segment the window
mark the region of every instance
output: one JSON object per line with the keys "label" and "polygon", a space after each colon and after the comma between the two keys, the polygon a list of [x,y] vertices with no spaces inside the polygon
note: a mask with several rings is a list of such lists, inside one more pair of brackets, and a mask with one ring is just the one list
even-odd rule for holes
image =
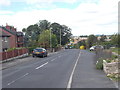
{"label": "window", "polygon": [[4,41],[7,42],[8,42],[7,39],[7,37],[4,37]]}

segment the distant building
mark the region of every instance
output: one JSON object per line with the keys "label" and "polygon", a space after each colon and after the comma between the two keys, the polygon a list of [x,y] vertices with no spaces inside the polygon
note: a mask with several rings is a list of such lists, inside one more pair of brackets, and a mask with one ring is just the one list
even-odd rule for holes
{"label": "distant building", "polygon": [[[105,41],[111,41],[111,35],[105,35],[106,37]],[[97,35],[97,39],[100,40],[102,35]]]}
{"label": "distant building", "polygon": [[17,32],[16,28],[15,28],[12,26],[7,25],[5,26],[0,26],[0,30],[1,34],[0,35],[0,39],[2,42],[2,48],[1,46],[2,50],[0,50],[0,52],[3,51],[4,51],[10,48],[23,47],[24,44],[23,39],[23,33],[21,32]]}
{"label": "distant building", "polygon": [[87,40],[88,38],[88,36],[74,36],[71,38],[75,41],[72,43],[76,44],[80,41]]}

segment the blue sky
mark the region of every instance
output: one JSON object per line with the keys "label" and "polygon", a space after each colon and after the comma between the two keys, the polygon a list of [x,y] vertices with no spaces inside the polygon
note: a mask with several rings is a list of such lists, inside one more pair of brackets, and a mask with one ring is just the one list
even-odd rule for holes
{"label": "blue sky", "polygon": [[22,29],[23,28],[27,28],[29,25],[37,23],[39,20],[43,20],[45,19],[51,22],[57,22],[61,24],[64,24],[70,27],[72,30],[73,35],[77,36],[81,35],[100,34],[113,34],[118,32],[118,1],[120,0],[1,0],[0,3],[0,25],[6,25],[6,22],[7,24],[15,26],[20,32]]}

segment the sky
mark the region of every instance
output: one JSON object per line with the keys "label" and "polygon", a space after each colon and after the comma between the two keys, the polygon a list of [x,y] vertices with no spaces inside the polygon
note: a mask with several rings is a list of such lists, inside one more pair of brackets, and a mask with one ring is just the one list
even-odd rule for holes
{"label": "sky", "polygon": [[114,34],[118,32],[118,3],[120,0],[0,0],[0,26],[5,26],[6,24],[14,26],[18,31],[22,31],[23,28],[27,28],[30,25],[36,24],[40,20],[47,20],[52,23],[56,22],[62,25],[65,25],[71,28],[73,36],[88,35],[93,34],[97,35],[101,34],[108,35]]}

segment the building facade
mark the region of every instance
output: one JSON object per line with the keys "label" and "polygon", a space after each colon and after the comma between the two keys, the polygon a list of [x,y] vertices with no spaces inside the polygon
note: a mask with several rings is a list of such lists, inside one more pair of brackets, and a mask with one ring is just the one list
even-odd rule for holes
{"label": "building facade", "polygon": [[24,42],[22,41],[24,40],[23,37],[23,33],[21,32],[17,32],[16,28],[15,28],[12,26],[7,25],[5,26],[0,26],[0,30],[2,34],[0,34],[0,39],[2,43],[2,48],[1,46],[2,50],[0,50],[0,51],[4,51],[10,48],[24,47],[23,46]]}

